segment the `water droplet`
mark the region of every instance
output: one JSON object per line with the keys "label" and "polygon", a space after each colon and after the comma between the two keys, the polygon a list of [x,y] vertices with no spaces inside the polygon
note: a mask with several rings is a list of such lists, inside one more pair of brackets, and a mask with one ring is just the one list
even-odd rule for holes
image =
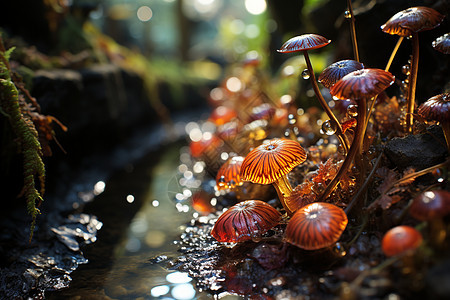
{"label": "water droplet", "polygon": [[401,87],[406,90],[407,88],[408,90],[408,82],[404,81],[401,82]]}
{"label": "water droplet", "polygon": [[347,107],[347,114],[352,117],[357,117],[358,113],[358,109],[357,105],[352,104]]}
{"label": "water droplet", "polygon": [[290,129],[286,129],[288,130],[285,130],[284,135],[285,137],[289,137],[290,135]]}
{"label": "water droplet", "polygon": [[344,12],[344,16],[346,19],[350,19],[352,16],[351,12],[347,10]]}
{"label": "water droplet", "polygon": [[302,78],[306,80],[310,78],[310,73],[308,69],[304,69],[302,72],[301,77],[302,75]]}
{"label": "water droplet", "polygon": [[322,130],[325,134],[330,136],[336,133],[337,127],[335,123],[331,122],[331,120],[326,120],[328,121],[323,122],[322,126]]}
{"label": "water droplet", "polygon": [[406,75],[409,75],[410,73],[410,68],[409,64],[405,64],[407,65],[402,66],[402,73]]}

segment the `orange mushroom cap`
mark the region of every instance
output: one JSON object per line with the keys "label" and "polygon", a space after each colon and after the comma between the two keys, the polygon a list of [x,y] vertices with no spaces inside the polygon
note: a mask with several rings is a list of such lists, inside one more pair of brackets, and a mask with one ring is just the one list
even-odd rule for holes
{"label": "orange mushroom cap", "polygon": [[388,87],[393,84],[395,77],[389,72],[379,69],[372,69],[363,69],[351,72],[334,84],[330,90],[331,95],[339,99],[354,99],[354,100],[371,98],[379,94]]}
{"label": "orange mushroom cap", "polygon": [[306,34],[294,37],[285,42],[280,49],[276,51],[283,53],[289,53],[293,52],[304,51],[320,48],[325,46],[329,44],[332,40],[329,40],[324,37],[317,34]]}
{"label": "orange mushroom cap", "polygon": [[385,255],[390,257],[391,256],[402,254],[408,251],[414,250],[421,245],[423,239],[421,233],[411,226],[401,225],[402,226],[397,226],[387,231],[382,240],[382,250]]}
{"label": "orange mushroom cap", "polygon": [[296,166],[305,161],[307,156],[306,151],[302,148],[298,142],[292,140],[282,139],[274,139],[263,142],[263,144],[253,149],[245,158],[241,167],[241,176],[244,181],[250,181],[254,183],[265,184],[270,184],[291,171]]}
{"label": "orange mushroom cap", "polygon": [[318,82],[322,83],[326,88],[330,88],[339,80],[344,76],[351,72],[365,68],[363,64],[357,61],[353,60],[342,60],[332,64],[323,70],[318,79]]}
{"label": "orange mushroom cap", "polygon": [[286,241],[303,249],[310,250],[315,250],[327,247],[336,243],[345,229],[348,222],[347,216],[341,208],[329,203],[319,202],[315,202],[302,207],[293,215],[286,228],[285,235],[286,233]]}
{"label": "orange mushroom cap", "polygon": [[220,168],[217,173],[216,178],[216,185],[219,191],[220,190],[231,188],[242,185],[243,183],[240,176],[240,171],[241,167],[244,157],[240,156],[234,156],[227,160]]}
{"label": "orange mushroom cap", "polygon": [[450,33],[447,33],[439,37],[435,40],[432,43],[433,48],[440,52],[444,53],[445,54],[450,54]]}
{"label": "orange mushroom cap", "polygon": [[432,8],[420,6],[418,7],[412,7],[404,10],[397,13],[388,20],[385,24],[381,26],[382,31],[389,34],[393,35],[397,35],[405,37],[409,36],[413,32],[419,32],[429,30],[434,28],[438,26],[443,20],[444,16]]}
{"label": "orange mushroom cap", "polygon": [[418,114],[427,120],[432,120],[442,122],[450,122],[450,93],[443,93],[430,98],[425,102],[419,106],[418,110]]}
{"label": "orange mushroom cap", "polygon": [[220,216],[216,222],[211,232],[211,235],[220,242],[240,242],[260,237],[279,222],[281,215],[277,210],[265,202],[258,200],[246,200],[231,207]]}
{"label": "orange mushroom cap", "polygon": [[443,190],[435,190],[433,191],[426,191],[422,193],[415,197],[410,207],[409,214],[410,212],[411,216],[420,221],[427,221],[432,220],[436,218],[441,218],[446,215],[450,213],[450,192]]}

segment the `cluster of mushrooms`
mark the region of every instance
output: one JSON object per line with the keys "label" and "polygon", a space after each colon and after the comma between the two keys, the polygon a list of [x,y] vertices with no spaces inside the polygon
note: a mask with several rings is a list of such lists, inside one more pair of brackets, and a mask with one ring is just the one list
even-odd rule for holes
{"label": "cluster of mushrooms", "polygon": [[[302,73],[303,79],[309,79],[315,95],[328,119],[322,123],[321,131],[336,147],[317,157],[313,150],[318,148],[305,140],[304,128],[308,128],[310,120],[303,121],[291,97],[283,96],[274,101],[265,90],[264,79],[258,71],[258,59],[246,60],[241,66],[239,89],[229,91],[224,86],[219,96],[211,94],[219,100],[209,119],[216,127],[214,133],[191,142],[191,155],[211,166],[216,178],[216,190],[222,193],[234,193],[245,200],[223,210],[210,233],[217,241],[227,243],[239,243],[250,240],[260,241],[268,231],[281,223],[285,225],[283,241],[305,250],[316,250],[331,247],[339,241],[349,222],[348,214],[357,210],[356,214],[368,213],[363,208],[369,204],[361,202],[367,189],[368,176],[374,173],[376,163],[368,149],[379,142],[369,131],[382,121],[374,117],[377,109],[377,98],[386,99],[386,91],[395,81],[395,77],[388,71],[402,40],[407,37],[411,40],[413,52],[401,95],[404,99],[404,106],[396,121],[400,123],[401,132],[396,132],[397,136],[405,136],[414,133],[414,122],[426,120],[442,126],[447,143],[450,150],[450,95],[448,91],[433,97],[418,107],[415,100],[419,53],[418,37],[420,32],[438,27],[445,17],[431,7],[411,7],[396,14],[381,27],[383,32],[400,37],[385,69],[367,68],[361,63],[355,49],[355,60],[348,59],[336,62],[325,68],[317,79],[314,72],[308,52],[328,45],[331,41],[317,34],[306,34],[294,37],[281,46],[280,53],[302,52],[307,67]],[[428,222],[427,238],[438,244],[445,236],[444,216],[450,214],[450,193],[442,188],[420,191],[408,203],[408,213],[419,222]],[[422,244],[424,229],[401,224],[386,231],[382,241],[382,250],[386,256],[396,256],[415,249]],[[264,193],[264,185],[273,185],[281,205],[276,207],[262,200],[241,197],[244,184],[254,185]],[[326,88],[337,106],[340,101],[348,103],[341,118],[337,117],[323,95],[318,82]],[[450,53],[450,42],[449,33],[437,38],[432,45],[435,50],[445,54]],[[322,178],[317,177],[317,168],[308,174],[305,164],[322,166]],[[228,159],[217,167],[217,153],[227,152]],[[296,176],[304,181],[299,182],[293,179],[292,172],[302,166],[304,172]],[[304,142],[309,146],[306,150],[300,145]],[[327,163],[322,162],[325,157],[331,160]],[[347,13],[349,18],[353,18],[352,13]]]}

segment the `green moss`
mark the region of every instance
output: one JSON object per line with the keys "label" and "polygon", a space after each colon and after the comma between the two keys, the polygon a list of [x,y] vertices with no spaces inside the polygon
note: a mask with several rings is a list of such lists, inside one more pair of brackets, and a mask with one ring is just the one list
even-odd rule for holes
{"label": "green moss", "polygon": [[[45,190],[45,167],[42,158],[42,152],[41,145],[38,139],[38,133],[31,119],[25,114],[23,114],[21,104],[19,100],[19,92],[11,77],[11,70],[9,64],[9,57],[13,49],[5,50],[0,36],[0,109],[2,113],[8,120],[11,127],[17,147],[18,152],[22,155],[23,163],[23,187],[19,196],[25,198],[27,205],[27,210],[32,218],[30,240],[31,240],[34,231],[37,214],[41,213],[37,207],[43,199],[42,196]],[[41,186],[38,192],[36,185]]]}

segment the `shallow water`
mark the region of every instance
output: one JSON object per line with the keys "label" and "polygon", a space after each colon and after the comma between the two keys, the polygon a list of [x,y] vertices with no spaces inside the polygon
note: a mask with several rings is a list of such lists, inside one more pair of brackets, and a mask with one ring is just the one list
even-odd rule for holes
{"label": "shallow water", "polygon": [[104,191],[85,207],[84,212],[96,215],[104,224],[95,243],[84,247],[83,251],[89,263],[81,266],[73,274],[73,281],[68,289],[47,293],[48,299],[100,299],[104,298],[123,299],[197,299],[210,298],[207,294],[199,292],[195,289],[195,284],[185,273],[164,269],[164,263],[158,264],[150,263],[153,257],[177,257],[177,246],[172,242],[178,239],[183,227],[192,217],[192,210],[185,212],[179,212],[173,199],[179,189],[177,175],[181,144],[174,144],[157,153],[150,153],[136,164],[125,166],[123,170],[113,175],[104,185]]}

